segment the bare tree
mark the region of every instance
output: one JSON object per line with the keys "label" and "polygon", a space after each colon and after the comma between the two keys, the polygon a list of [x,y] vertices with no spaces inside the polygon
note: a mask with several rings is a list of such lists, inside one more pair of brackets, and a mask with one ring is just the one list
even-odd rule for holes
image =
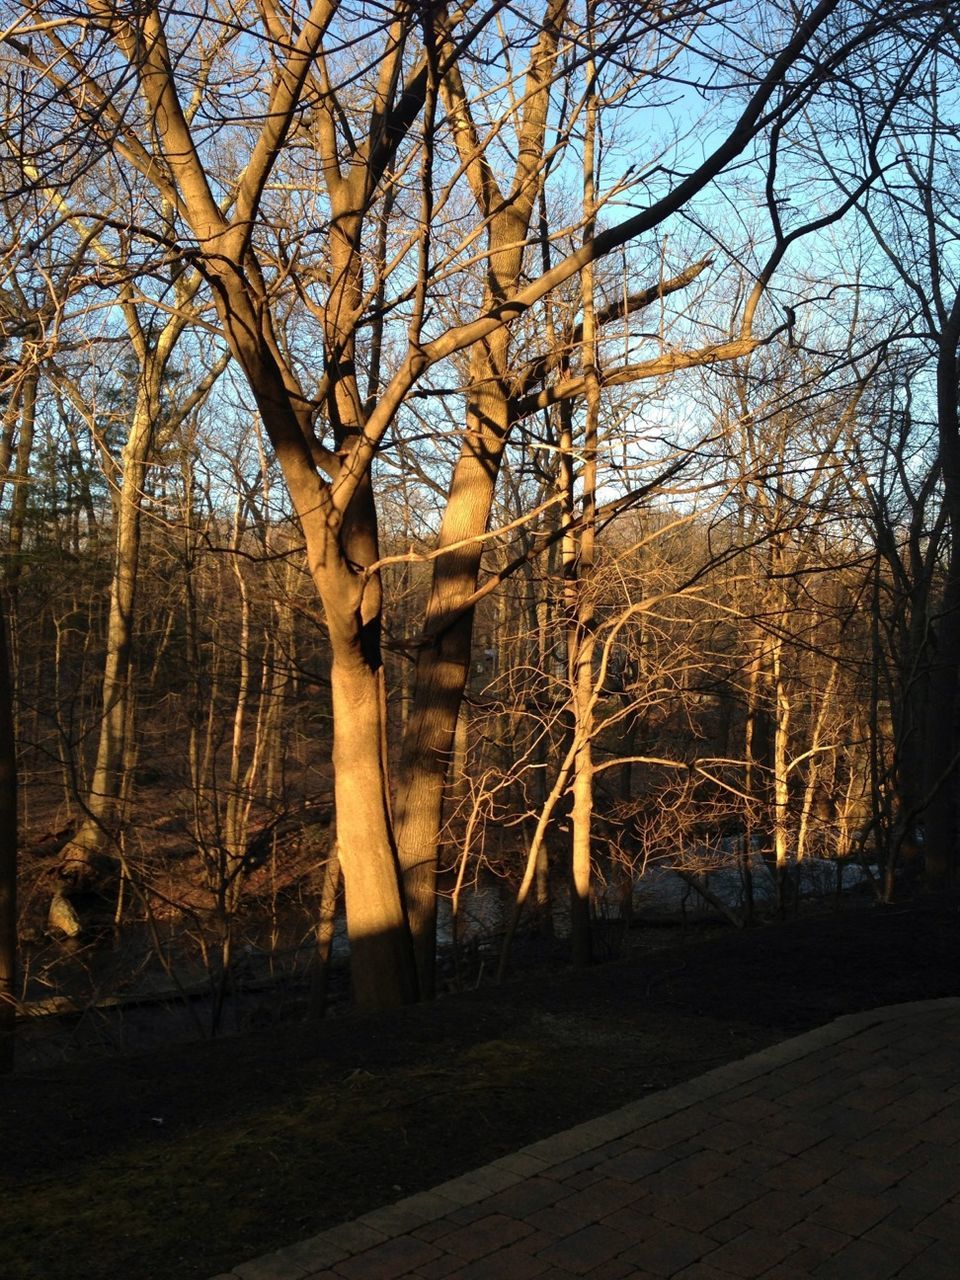
{"label": "bare tree", "polygon": [[[39,174],[39,185],[54,186],[65,164],[121,175],[132,197],[116,232],[171,271],[187,263],[202,277],[221,334],[250,389],[299,518],[330,638],[337,824],[357,999],[366,1006],[391,1005],[429,991],[434,941],[434,883],[443,781],[460,699],[482,546],[502,447],[514,419],[510,336],[532,309],[614,251],[666,224],[777,121],[789,115],[882,24],[838,0],[822,0],[804,13],[771,7],[769,49],[759,57],[753,32],[738,45],[739,6],[684,5],[650,25],[648,15],[611,10],[609,50],[657,82],[661,48],[696,72],[705,23],[728,43],[729,78],[745,86],[737,116],[710,134],[717,144],[688,171],[659,161],[637,179],[641,209],[570,246],[581,218],[550,237],[551,261],[533,270],[524,249],[541,187],[585,106],[573,76],[583,63],[582,29],[559,0],[541,9],[470,4],[456,11],[399,1],[375,13],[324,0],[305,6],[236,3],[221,10],[96,0],[74,18],[62,15],[32,36],[8,35],[7,50],[36,88],[31,99],[45,126],[72,110],[71,136]],[[404,883],[400,881],[389,776],[381,638],[382,593],[372,465],[411,396],[432,370],[455,370],[460,353],[469,353],[467,408],[437,559],[407,744],[423,743],[414,769],[409,745],[397,804]],[[666,350],[609,378],[631,379],[746,354],[758,344],[749,308],[735,333],[692,351]],[[557,385],[550,359],[539,361],[524,406],[581,397],[590,379],[588,369]],[[494,182],[507,142],[504,121],[515,131],[516,161],[509,190]],[[300,360],[300,327],[319,338],[323,369]],[[565,98],[555,143],[545,143],[553,96]],[[278,219],[279,195],[293,192],[298,221]],[[370,227],[383,228],[386,253],[367,251]],[[465,182],[478,215],[462,213]],[[409,921],[417,937],[420,977],[414,964]],[[242,116],[233,104],[238,83],[243,89]],[[710,88],[721,90],[710,55]],[[486,46],[493,60],[470,55]],[[364,354],[371,374],[361,385]]]}

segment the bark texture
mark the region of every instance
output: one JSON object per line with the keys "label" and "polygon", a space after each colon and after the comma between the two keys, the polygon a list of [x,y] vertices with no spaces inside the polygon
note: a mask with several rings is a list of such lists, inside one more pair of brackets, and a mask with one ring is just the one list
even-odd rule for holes
{"label": "bark texture", "polygon": [[[473,610],[464,606],[476,589],[499,470],[511,423],[510,332],[505,326],[481,338],[471,349],[463,444],[453,475],[437,545],[451,549],[436,560],[426,616],[426,643],[418,652],[412,705],[403,743],[398,781],[397,820],[398,845],[422,996],[431,997],[435,988],[436,894],[445,783],[452,755],[457,719],[469,669],[472,644]],[[551,0],[526,79],[522,116],[518,123],[518,157],[509,194],[502,193],[484,156],[458,76],[452,74],[446,86],[447,106],[457,124],[455,138],[479,209],[488,222],[489,263],[483,301],[484,313],[513,296],[520,285],[526,242],[539,193],[552,73],[567,8],[566,0]]]}
{"label": "bark texture", "polygon": [[929,798],[925,818],[925,869],[928,886],[937,890],[955,883],[957,875],[960,807],[958,757],[960,753],[960,549],[960,417],[957,398],[960,387],[960,368],[957,351],[960,334],[960,298],[958,294],[951,319],[940,335],[937,366],[937,415],[942,479],[949,531],[949,558],[939,612],[934,625],[935,637],[930,664],[926,749],[926,790]]}
{"label": "bark texture", "polygon": [[17,856],[18,840],[17,817],[17,772],[11,685],[5,622],[0,606],[0,1073],[13,1068],[14,1049],[17,943]]}

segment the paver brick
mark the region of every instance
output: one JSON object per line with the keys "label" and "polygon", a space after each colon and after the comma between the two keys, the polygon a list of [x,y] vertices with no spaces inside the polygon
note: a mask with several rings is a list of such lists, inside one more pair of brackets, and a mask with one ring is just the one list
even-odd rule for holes
{"label": "paver brick", "polygon": [[562,1182],[586,1170],[592,1169],[604,1158],[600,1150],[593,1149],[587,1152],[582,1152],[563,1160],[545,1166],[542,1172],[555,1181]]}
{"label": "paver brick", "polygon": [[518,1245],[513,1245],[477,1259],[463,1267],[456,1274],[464,1280],[524,1280],[545,1274],[549,1268],[545,1261]]}
{"label": "paver brick", "polygon": [[898,1068],[882,1062],[878,1062],[866,1069],[861,1076],[862,1083],[869,1089],[880,1089],[893,1087],[908,1081],[910,1073],[902,1068]]}
{"label": "paver brick", "polygon": [[951,1240],[957,1242],[958,1250],[958,1271],[960,1271],[960,1205],[955,1201],[949,1201],[918,1222],[915,1229],[917,1233],[943,1240]]}
{"label": "paver brick", "polygon": [[641,1242],[663,1228],[662,1222],[646,1211],[645,1207],[650,1201],[644,1201],[615,1210],[601,1219],[601,1223],[619,1230],[633,1242]]}
{"label": "paver brick", "polygon": [[554,1242],[557,1237],[535,1228],[531,1232],[520,1239],[510,1247],[532,1254],[537,1254]]}
{"label": "paver brick", "polygon": [[622,1153],[605,1162],[604,1168],[609,1175],[638,1181],[656,1173],[673,1163],[675,1158],[668,1149],[664,1150],[639,1147]]}
{"label": "paver brick", "polygon": [[711,1123],[701,1108],[693,1107],[655,1122],[642,1128],[639,1133],[645,1146],[661,1150],[672,1147],[676,1143],[701,1134]]}
{"label": "paver brick", "polygon": [[740,1277],[751,1278],[761,1276],[770,1268],[784,1261],[793,1250],[793,1245],[782,1236],[757,1228],[751,1228],[707,1255],[705,1261],[721,1270]]}
{"label": "paver brick", "polygon": [[796,1225],[804,1216],[807,1210],[801,1196],[787,1192],[767,1189],[763,1194],[738,1208],[732,1215],[734,1221],[743,1224],[743,1228],[755,1227],[776,1232],[782,1232]]}
{"label": "paver brick", "polygon": [[808,1122],[821,1126],[826,1131],[829,1141],[846,1146],[883,1128],[887,1122],[883,1109],[876,1110],[858,1111],[852,1108],[835,1106],[831,1104],[808,1112]]}
{"label": "paver brick", "polygon": [[730,1280],[730,1273],[719,1270],[706,1262],[697,1262],[674,1274],[671,1280]]}
{"label": "paver brick", "polygon": [[740,1161],[715,1151],[701,1151],[676,1161],[667,1166],[645,1184],[652,1194],[662,1197],[669,1195],[683,1195],[716,1181],[719,1168],[726,1166],[727,1180],[738,1176]]}
{"label": "paver brick", "polygon": [[638,1272],[632,1264],[625,1262],[620,1259],[612,1259],[601,1263],[584,1274],[584,1280],[655,1280],[648,1273]]}
{"label": "paver brick", "polygon": [[442,1221],[459,1225],[466,1225],[487,1216],[493,1211],[490,1206],[491,1196],[467,1205],[463,1205],[447,1214]]}
{"label": "paver brick", "polygon": [[860,1239],[852,1242],[842,1250],[820,1264],[812,1273],[815,1280],[885,1280],[897,1274],[909,1258],[894,1251],[886,1250]]}
{"label": "paver brick", "polygon": [[484,1202],[491,1211],[502,1212],[517,1217],[554,1204],[569,1193],[569,1188],[550,1178],[535,1175],[512,1187],[497,1193]]}
{"label": "paver brick", "polygon": [[606,1175],[604,1165],[600,1164],[580,1171],[563,1179],[562,1185],[567,1194],[590,1187],[603,1180]]}
{"label": "paver brick", "polygon": [[488,1192],[495,1192],[516,1184],[521,1180],[523,1175],[500,1166],[488,1165],[464,1174],[458,1181],[466,1181],[486,1188]]}
{"label": "paver brick", "polygon": [[756,1183],[744,1179],[728,1178],[699,1189],[692,1194],[670,1199],[659,1199],[655,1197],[649,1211],[664,1221],[697,1232],[701,1232],[730,1217],[738,1210],[759,1198],[765,1190]]}
{"label": "paver brick", "polygon": [[624,1233],[612,1227],[599,1223],[593,1223],[544,1248],[536,1255],[551,1266],[555,1266],[575,1275],[584,1275],[598,1265],[623,1253],[631,1241]]}
{"label": "paver brick", "polygon": [[735,1157],[740,1167],[752,1170],[758,1170],[771,1169],[788,1161],[789,1157],[786,1153],[765,1146],[755,1137],[754,1141],[736,1150]]}
{"label": "paver brick", "polygon": [[932,1164],[945,1168],[950,1165],[950,1151],[936,1145],[924,1142],[917,1142],[914,1146],[901,1155],[887,1159],[885,1163],[901,1176],[901,1180],[911,1173],[922,1169],[926,1166]]}
{"label": "paver brick", "polygon": [[[910,1234],[914,1234],[918,1223],[928,1216],[930,1211],[930,1206],[924,1205],[909,1205],[898,1203],[888,1216],[880,1224],[864,1234],[869,1236],[881,1227],[891,1230]],[[917,1239],[925,1246],[929,1241],[931,1237],[917,1235]]]}
{"label": "paver brick", "polygon": [[859,1238],[864,1241],[892,1253],[900,1254],[905,1260],[914,1257],[927,1246],[930,1237],[922,1236],[913,1230],[907,1231],[891,1225],[889,1217]]}
{"label": "paver brick", "polygon": [[471,1224],[456,1228],[447,1234],[436,1238],[435,1243],[438,1247],[467,1261],[472,1260],[518,1240],[532,1232],[533,1228],[527,1223],[498,1213],[490,1215]]}
{"label": "paver brick", "polygon": [[421,1280],[446,1280],[450,1277],[460,1276],[464,1264],[462,1260],[453,1255],[442,1254],[438,1257],[420,1264],[416,1269],[408,1274],[417,1277]]}
{"label": "paver brick", "polygon": [[638,1193],[633,1183],[617,1178],[603,1178],[590,1185],[577,1191],[556,1203],[556,1207],[559,1213],[571,1212],[586,1221],[596,1221],[614,1210],[635,1202],[638,1198]]}
{"label": "paver brick", "polygon": [[383,1232],[358,1221],[341,1224],[323,1233],[324,1240],[334,1247],[341,1249],[347,1254],[359,1253],[382,1241],[387,1238]]}
{"label": "paver brick", "polygon": [[919,1142],[912,1128],[898,1125],[889,1125],[884,1128],[873,1132],[851,1143],[848,1147],[851,1156],[862,1160],[884,1162],[898,1161],[918,1147]]}
{"label": "paver brick", "polygon": [[755,1127],[740,1121],[723,1120],[712,1125],[702,1133],[703,1144],[711,1150],[719,1152],[731,1152],[752,1142],[756,1135]]}
{"label": "paver brick", "polygon": [[915,1132],[920,1140],[929,1140],[940,1143],[950,1142],[956,1144],[960,1139],[960,1113],[957,1108],[947,1108],[923,1123],[917,1126]]}
{"label": "paver brick", "polygon": [[[784,1232],[785,1239],[795,1247],[802,1248],[805,1255],[813,1265],[817,1265],[843,1249],[852,1241],[853,1237],[849,1234],[809,1220],[803,1220],[794,1227]],[[795,1265],[798,1258],[794,1258]]]}
{"label": "paver brick", "polygon": [[525,1220],[528,1224],[554,1238],[562,1238],[588,1225],[586,1220],[570,1212],[563,1213],[555,1206],[550,1206],[525,1216]]}
{"label": "paver brick", "polygon": [[702,1232],[717,1244],[724,1244],[742,1234],[750,1228],[737,1219],[734,1215],[723,1219],[705,1228]]}
{"label": "paver brick", "polygon": [[337,1264],[334,1269],[337,1274],[351,1280],[391,1280],[409,1271],[440,1256],[440,1251],[429,1243],[408,1235],[400,1235]]}
{"label": "paver brick", "polygon": [[431,1243],[442,1235],[448,1234],[451,1228],[451,1219],[445,1218],[422,1224],[408,1233],[417,1238]]}
{"label": "paver brick", "polygon": [[705,1186],[729,1175],[735,1175],[740,1170],[742,1162],[735,1156],[708,1149],[686,1157],[669,1166],[666,1171],[666,1179],[675,1184],[682,1180],[688,1186]]}
{"label": "paver brick", "polygon": [[820,1146],[836,1136],[832,1126],[830,1128],[807,1124],[786,1122],[782,1124],[765,1128],[764,1133],[764,1143],[791,1156],[799,1154]]}
{"label": "paver brick", "polygon": [[822,1185],[825,1194],[834,1188],[841,1192],[851,1191],[863,1195],[876,1195],[887,1190],[900,1180],[901,1175],[887,1167],[879,1164],[858,1161],[854,1161],[833,1175]]}
{"label": "paver brick", "polygon": [[276,1257],[287,1259],[301,1266],[311,1274],[333,1265],[347,1256],[347,1251],[333,1243],[325,1233],[284,1248],[278,1251]]}
{"label": "paver brick", "polygon": [[784,1159],[781,1163],[758,1174],[758,1180],[770,1188],[801,1193],[810,1191],[821,1186],[836,1170],[831,1167],[826,1167],[821,1161],[804,1156],[798,1158]]}
{"label": "paver brick", "polygon": [[615,1140],[605,1143],[602,1149],[604,1160],[628,1150],[632,1150],[638,1144],[637,1139],[636,1130],[632,1129]]}
{"label": "paver brick", "polygon": [[392,1206],[396,1209],[408,1210],[424,1216],[430,1220],[444,1215],[458,1206],[434,1190],[427,1190],[408,1197]]}
{"label": "paver brick", "polygon": [[531,1154],[522,1148],[521,1150],[500,1158],[491,1163],[491,1168],[500,1169],[526,1177],[533,1176],[543,1171],[546,1167],[548,1162]]}
{"label": "paver brick", "polygon": [[811,1193],[813,1207],[809,1216],[811,1221],[856,1236],[864,1233],[888,1216],[894,1206],[890,1200],[882,1196],[870,1197],[851,1192],[836,1192],[824,1200],[823,1188]]}
{"label": "paver brick", "polygon": [[439,1193],[459,1206],[464,1207],[475,1204],[501,1188],[493,1188],[480,1185],[476,1182],[463,1177],[449,1180],[434,1189]]}
{"label": "paver brick", "polygon": [[895,1105],[900,1122],[919,1125],[942,1112],[950,1102],[941,1091],[916,1090],[899,1099]]}
{"label": "paver brick", "polygon": [[909,1095],[910,1087],[909,1082],[905,1080],[898,1085],[880,1089],[865,1086],[845,1095],[845,1105],[853,1110],[872,1113],[895,1106],[903,1098]]}
{"label": "paver brick", "polygon": [[234,1274],[241,1280],[303,1280],[307,1273],[306,1269],[293,1262],[280,1259],[275,1253],[251,1261],[235,1268]]}
{"label": "paver brick", "polygon": [[698,1261],[717,1246],[709,1237],[677,1227],[666,1226],[646,1240],[625,1251],[623,1255],[624,1260],[636,1263],[637,1267],[660,1277],[668,1277]]}
{"label": "paver brick", "polygon": [[846,1105],[850,1105],[850,1101],[855,1095],[855,1086],[845,1090],[838,1088],[838,1082],[832,1076],[795,1086],[781,1095],[786,1108],[798,1114],[809,1113],[827,1106],[835,1105],[839,1098],[843,1098]]}
{"label": "paver brick", "polygon": [[898,1185],[898,1192],[908,1193],[915,1191],[925,1196],[936,1199],[937,1203],[944,1203],[960,1192],[960,1163],[956,1164],[944,1154],[944,1159],[933,1159],[928,1155],[923,1164],[902,1179]]}
{"label": "paver brick", "polygon": [[811,1054],[780,1067],[777,1072],[778,1081],[788,1088],[810,1083],[828,1077],[836,1083],[836,1079],[826,1056],[821,1054]]}
{"label": "paver brick", "polygon": [[897,1274],[897,1280],[956,1280],[957,1272],[957,1254],[956,1247],[937,1240],[903,1267]]}
{"label": "paver brick", "polygon": [[[388,1236],[405,1233],[422,1224],[434,1216],[408,1207],[404,1204],[398,1203],[384,1206],[363,1215],[358,1221]],[[446,1201],[451,1209],[456,1207],[454,1202]]]}
{"label": "paver brick", "polygon": [[755,1126],[777,1119],[783,1115],[785,1109],[782,1103],[751,1095],[729,1100],[718,1106],[714,1104],[713,1111],[723,1119],[748,1125]]}

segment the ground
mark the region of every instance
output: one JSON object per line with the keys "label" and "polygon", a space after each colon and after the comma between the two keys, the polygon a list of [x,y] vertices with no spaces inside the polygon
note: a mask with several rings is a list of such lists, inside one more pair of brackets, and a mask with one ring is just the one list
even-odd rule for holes
{"label": "ground", "polygon": [[0,1275],[8,1280],[203,1280],[235,1264],[448,1178],[550,1133],[851,1011],[960,992],[960,912],[956,898],[897,907],[860,906],[748,930],[676,931],[672,946],[648,950],[642,924],[630,935],[638,945],[625,957],[579,973],[558,965],[527,972],[500,988],[488,987],[381,1018],[347,1016],[158,1051],[146,1056],[77,1063],[15,1076],[0,1086]]}

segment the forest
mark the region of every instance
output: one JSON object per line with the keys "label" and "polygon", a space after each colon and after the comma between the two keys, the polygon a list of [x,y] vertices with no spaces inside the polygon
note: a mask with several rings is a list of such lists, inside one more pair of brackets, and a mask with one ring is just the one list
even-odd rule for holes
{"label": "forest", "polygon": [[[351,998],[361,1010],[388,1010],[505,971],[524,931],[557,932],[574,965],[588,966],[671,875],[689,902],[744,928],[761,915],[794,913],[811,884],[858,883],[879,902],[956,882],[960,745],[960,217],[960,30],[956,8],[936,1],[680,0],[671,7],[617,0],[3,0],[0,266],[0,1060],[11,1066],[17,1020],[32,1006],[208,991],[210,1030],[244,982],[301,981],[315,1013],[348,951]],[[496,892],[496,924],[477,925],[475,902]]]}

